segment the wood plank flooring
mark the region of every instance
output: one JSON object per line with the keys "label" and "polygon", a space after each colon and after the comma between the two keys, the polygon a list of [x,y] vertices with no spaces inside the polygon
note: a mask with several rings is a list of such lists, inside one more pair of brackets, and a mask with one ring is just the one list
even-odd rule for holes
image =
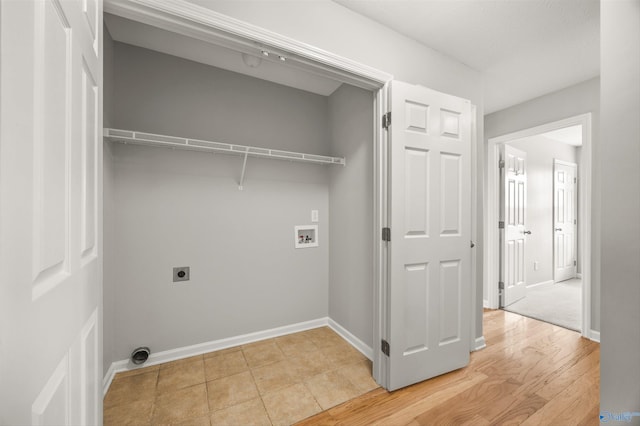
{"label": "wood plank flooring", "polygon": [[484,314],[484,331],[487,347],[471,354],[471,362],[467,367],[391,393],[380,388],[302,421],[297,425],[413,425],[599,425],[599,344],[581,337],[578,333],[553,325],[500,310],[486,310]]}

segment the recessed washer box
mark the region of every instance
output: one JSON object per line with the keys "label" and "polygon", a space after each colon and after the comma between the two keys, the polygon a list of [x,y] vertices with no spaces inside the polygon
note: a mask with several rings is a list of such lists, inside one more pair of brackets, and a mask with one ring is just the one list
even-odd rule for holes
{"label": "recessed washer box", "polygon": [[305,248],[318,247],[318,225],[299,225],[295,227],[295,248]]}

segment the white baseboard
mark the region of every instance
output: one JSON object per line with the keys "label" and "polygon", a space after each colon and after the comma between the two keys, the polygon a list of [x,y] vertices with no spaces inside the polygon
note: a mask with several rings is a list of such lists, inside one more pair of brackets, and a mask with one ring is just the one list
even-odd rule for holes
{"label": "white baseboard", "polygon": [[[325,317],[317,319],[275,328],[217,340],[189,346],[153,353],[149,357],[148,361],[141,366],[135,365],[127,359],[113,362],[109,368],[103,380],[103,391],[105,396],[116,373],[142,368],[202,354],[228,348],[294,333],[329,325],[329,318]],[[346,339],[349,343],[353,344],[350,339]],[[358,350],[362,352],[360,348],[354,345]],[[354,335],[353,339],[359,341]],[[339,327],[347,333],[342,327]]]}
{"label": "white baseboard", "polygon": [[589,339],[596,342],[600,343],[600,332],[595,330],[590,330],[589,333]]}
{"label": "white baseboard", "polygon": [[488,309],[490,308],[490,305],[488,300],[483,300],[483,308]]}
{"label": "white baseboard", "polygon": [[373,349],[370,347],[339,324],[330,318],[329,317],[328,322],[329,327],[332,329],[348,342],[366,357],[370,360],[373,360]]}
{"label": "white baseboard", "polygon": [[486,346],[486,342],[484,336],[480,336],[475,339],[475,346],[473,349],[473,351],[477,351],[485,348]]}
{"label": "white baseboard", "polygon": [[105,396],[112,382],[116,372],[115,369],[116,369],[115,362],[110,365],[110,366],[105,375],[103,381],[103,397]]}
{"label": "white baseboard", "polygon": [[536,283],[529,285],[526,286],[526,288],[530,288],[542,285],[549,284],[554,284],[554,281],[552,280],[546,280],[548,281],[544,281]]}

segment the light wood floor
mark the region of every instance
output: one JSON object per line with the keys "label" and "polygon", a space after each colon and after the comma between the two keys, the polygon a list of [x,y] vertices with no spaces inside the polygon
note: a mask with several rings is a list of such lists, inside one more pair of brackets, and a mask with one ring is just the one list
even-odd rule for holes
{"label": "light wood floor", "polygon": [[485,349],[472,353],[470,365],[463,369],[390,393],[380,388],[302,421],[299,425],[469,425],[592,425],[599,425],[599,344],[583,338],[578,333],[556,326],[500,310],[484,312],[484,335],[488,345]]}

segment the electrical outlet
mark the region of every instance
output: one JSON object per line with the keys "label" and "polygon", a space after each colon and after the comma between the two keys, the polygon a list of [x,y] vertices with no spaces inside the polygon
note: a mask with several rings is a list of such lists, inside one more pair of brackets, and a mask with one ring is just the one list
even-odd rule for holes
{"label": "electrical outlet", "polygon": [[537,271],[539,268],[539,261],[534,261],[533,266],[534,271]]}
{"label": "electrical outlet", "polygon": [[173,282],[186,281],[190,280],[190,267],[174,267],[173,270]]}
{"label": "electrical outlet", "polygon": [[317,223],[319,221],[318,214],[318,210],[312,210],[311,213],[311,220],[313,223]]}

